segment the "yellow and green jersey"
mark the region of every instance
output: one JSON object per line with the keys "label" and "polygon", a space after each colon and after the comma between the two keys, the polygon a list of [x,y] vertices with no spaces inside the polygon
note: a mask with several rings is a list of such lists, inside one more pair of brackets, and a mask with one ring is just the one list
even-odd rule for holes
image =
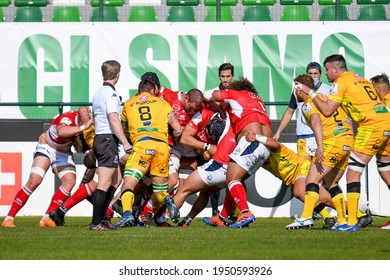
{"label": "yellow and green jersey", "polygon": [[167,102],[149,93],[145,92],[133,97],[125,102],[122,110],[121,119],[124,122],[128,123],[128,126],[130,135],[130,139],[133,145],[142,139],[150,138],[163,141],[167,143],[168,139],[168,113],[172,111],[171,105]]}

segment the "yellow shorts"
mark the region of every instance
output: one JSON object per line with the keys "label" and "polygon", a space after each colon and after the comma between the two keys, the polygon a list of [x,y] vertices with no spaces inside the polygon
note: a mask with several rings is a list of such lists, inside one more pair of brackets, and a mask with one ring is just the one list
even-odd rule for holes
{"label": "yellow shorts", "polygon": [[303,177],[306,178],[309,173],[309,168],[310,170],[311,163],[309,160],[305,160],[304,163],[299,166],[294,174],[294,175],[291,181],[289,179],[288,182],[285,182],[286,185],[294,185],[295,181],[298,179]]}
{"label": "yellow shorts", "polygon": [[134,153],[129,155],[129,157],[126,163],[125,169],[135,169],[140,171],[146,174],[149,170],[149,174],[153,176],[157,176],[167,178],[169,173],[169,166],[168,162],[170,155],[170,146],[166,143],[153,140],[138,141],[133,147]]}
{"label": "yellow shorts", "polygon": [[325,161],[322,164],[332,168],[336,168],[340,170],[345,170],[348,164],[349,155],[354,143],[354,139],[353,135],[349,134],[344,135],[323,140],[324,152]]}
{"label": "yellow shorts", "polygon": [[387,142],[389,138],[390,130],[382,126],[368,127],[361,126],[357,128],[357,134],[355,137],[355,142],[352,150],[369,155],[374,155],[385,151],[389,152],[389,148],[387,148]]}

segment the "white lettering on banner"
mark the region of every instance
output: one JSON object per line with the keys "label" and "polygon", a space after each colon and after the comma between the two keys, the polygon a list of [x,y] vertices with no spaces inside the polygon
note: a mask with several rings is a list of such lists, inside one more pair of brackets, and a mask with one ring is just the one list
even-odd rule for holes
{"label": "white lettering on banner", "polygon": [[[148,23],[125,22],[118,24],[108,23],[64,23],[60,25],[42,24],[38,34],[35,26],[27,23],[17,23],[5,22],[0,25],[0,35],[5,44],[0,44],[0,61],[5,65],[13,65],[19,71],[3,71],[4,80],[9,81],[1,87],[2,102],[33,102],[37,101],[50,102],[86,102],[90,100],[96,88],[101,82],[100,64],[109,56],[121,62],[122,66],[121,76],[126,78],[119,81],[116,89],[125,99],[136,91],[140,77],[146,71],[153,71],[158,74],[163,85],[175,90],[187,90],[194,87],[206,90],[218,83],[217,70],[222,61],[229,61],[235,65],[235,77],[242,75],[253,81],[262,98],[267,102],[288,102],[292,88],[292,79],[297,75],[304,72],[308,61],[322,62],[326,56],[336,53],[345,53],[349,69],[369,78],[390,69],[390,60],[381,59],[387,54],[387,37],[382,35],[390,33],[390,25],[371,22],[316,22],[305,23],[262,22],[206,23],[192,24],[188,23],[178,23],[172,24],[168,22]],[[29,107],[16,107],[10,106],[1,108],[0,118],[35,118],[41,113],[45,113],[44,118],[51,118],[59,111],[55,108]],[[271,119],[280,119],[284,110],[284,106],[268,106]],[[327,82],[324,74],[321,81]],[[65,106],[64,111],[71,109]]]}
{"label": "white lettering on banner", "polygon": [[[7,172],[2,173],[2,161],[0,158],[0,199],[2,198],[2,194],[3,188],[1,188],[5,185],[14,185],[15,183],[15,173]],[[5,192],[5,189],[4,190]]]}

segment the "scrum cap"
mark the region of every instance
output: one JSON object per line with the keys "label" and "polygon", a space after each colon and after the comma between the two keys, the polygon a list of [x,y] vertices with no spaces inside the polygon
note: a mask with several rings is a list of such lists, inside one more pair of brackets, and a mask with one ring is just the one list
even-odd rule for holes
{"label": "scrum cap", "polygon": [[214,140],[217,144],[225,128],[226,124],[227,123],[223,120],[217,117],[212,119],[211,119],[207,125],[206,124],[207,132],[207,136],[213,140]]}

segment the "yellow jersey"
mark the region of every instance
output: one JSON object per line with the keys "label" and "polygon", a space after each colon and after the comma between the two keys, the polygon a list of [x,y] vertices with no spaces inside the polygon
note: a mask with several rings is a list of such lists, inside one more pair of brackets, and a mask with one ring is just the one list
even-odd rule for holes
{"label": "yellow jersey", "polygon": [[130,135],[130,139],[134,146],[139,140],[147,140],[148,138],[159,141],[168,142],[168,113],[172,111],[171,105],[167,102],[149,93],[143,92],[133,97],[126,101],[123,107],[121,117],[121,121],[128,123],[128,127]]}
{"label": "yellow jersey", "polygon": [[[313,102],[311,98],[309,98],[302,104],[302,113],[305,118],[308,125],[313,129],[311,122],[311,114],[319,114],[322,123],[323,133],[323,139],[327,139],[338,136],[346,134],[353,134],[350,127],[347,122],[347,114],[342,107],[338,107],[336,111],[333,114],[333,115],[327,118],[319,111]],[[327,97],[320,94],[317,97],[323,100]]]}
{"label": "yellow jersey", "polygon": [[95,129],[94,125],[91,125],[91,127],[82,131],[83,135],[85,141],[90,148],[93,149],[93,145],[95,134]]}
{"label": "yellow jersey", "polygon": [[366,79],[361,77],[357,74],[352,72],[346,71],[337,78],[332,85],[330,93],[327,98],[339,102],[354,122],[360,125],[370,126],[373,125],[375,126],[382,122],[389,123],[390,117],[390,112],[387,111],[381,103],[380,97],[377,94],[372,84]]}

